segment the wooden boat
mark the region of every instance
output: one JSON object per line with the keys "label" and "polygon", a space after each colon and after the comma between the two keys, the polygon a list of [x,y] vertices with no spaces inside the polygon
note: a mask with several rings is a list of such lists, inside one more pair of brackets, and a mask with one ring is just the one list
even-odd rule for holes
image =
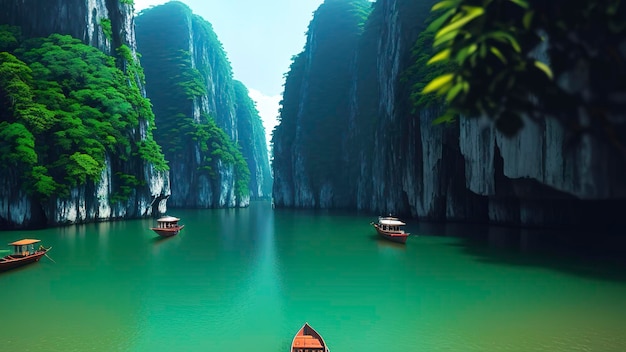
{"label": "wooden boat", "polygon": [[378,234],[387,239],[394,242],[405,244],[407,239],[410,234],[406,232],[401,228],[406,225],[406,224],[397,218],[389,216],[387,217],[379,217],[376,223],[372,222],[371,225],[373,225],[378,233]]}
{"label": "wooden boat", "polygon": [[13,254],[0,258],[0,271],[4,271],[12,269],[31,263],[39,261],[52,247],[46,248],[41,246],[37,249],[33,248],[35,244],[41,241],[37,239],[24,239],[10,243],[9,245],[13,247]]}
{"label": "wooden boat", "polygon": [[180,219],[175,217],[170,216],[166,216],[161,218],[157,219],[157,226],[150,228],[159,235],[163,237],[168,237],[176,235],[185,227],[179,224]]}
{"label": "wooden boat", "polygon": [[302,327],[296,334],[292,342],[290,352],[329,352],[329,350],[320,334],[315,330],[306,322]]}

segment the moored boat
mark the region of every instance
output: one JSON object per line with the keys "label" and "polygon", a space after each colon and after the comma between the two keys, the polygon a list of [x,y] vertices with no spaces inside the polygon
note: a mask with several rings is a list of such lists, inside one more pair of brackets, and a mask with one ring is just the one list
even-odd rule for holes
{"label": "moored boat", "polygon": [[0,271],[4,271],[16,268],[28,264],[39,261],[52,247],[46,248],[41,246],[37,249],[33,248],[35,244],[41,241],[37,239],[23,239],[8,244],[13,247],[13,253],[4,257],[0,258]]}
{"label": "moored boat", "polygon": [[292,342],[290,352],[329,352],[328,348],[320,334],[307,323],[305,323],[302,327],[296,334]]}
{"label": "moored boat", "polygon": [[183,229],[185,225],[179,224],[180,219],[172,216],[164,216],[164,217],[157,219],[157,223],[156,227],[151,228],[154,232],[163,237],[168,237],[176,235]]}
{"label": "moored boat", "polygon": [[387,239],[394,242],[405,244],[407,239],[410,234],[404,231],[403,228],[406,224],[399,219],[395,217],[387,216],[389,217],[379,217],[376,223],[372,222],[371,225],[373,225],[378,233],[378,234]]}

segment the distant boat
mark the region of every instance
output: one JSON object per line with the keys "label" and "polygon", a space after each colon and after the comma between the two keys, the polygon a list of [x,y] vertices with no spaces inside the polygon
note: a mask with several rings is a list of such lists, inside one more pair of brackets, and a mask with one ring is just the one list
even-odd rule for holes
{"label": "distant boat", "polygon": [[37,239],[22,239],[8,244],[13,247],[13,254],[0,258],[0,271],[5,271],[38,261],[53,247],[45,248],[42,246],[35,250],[34,244],[41,242]]}
{"label": "distant boat", "polygon": [[372,222],[371,225],[373,225],[379,234],[383,237],[394,242],[405,244],[407,239],[410,234],[406,232],[401,228],[406,225],[406,224],[397,218],[389,216],[390,217],[379,217],[376,223]]}
{"label": "distant boat", "polygon": [[292,342],[290,352],[329,352],[329,350],[320,334],[315,330],[306,322],[302,327],[296,334]]}
{"label": "distant boat", "polygon": [[176,235],[183,229],[185,225],[179,225],[180,219],[175,217],[170,216],[167,216],[157,219],[157,226],[150,228],[159,235],[163,237],[168,237]]}

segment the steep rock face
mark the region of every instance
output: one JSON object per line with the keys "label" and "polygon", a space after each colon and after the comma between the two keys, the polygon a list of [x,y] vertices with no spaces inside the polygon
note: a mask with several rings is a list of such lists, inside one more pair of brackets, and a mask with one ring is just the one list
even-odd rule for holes
{"label": "steep rock face", "polygon": [[296,130],[297,118],[292,118],[298,115],[300,98],[304,76],[304,69],[306,58],[304,53],[300,53],[294,59],[290,67],[290,72],[286,78],[280,117],[280,124],[276,126],[273,132],[273,156],[274,160],[272,164],[273,170],[274,180],[272,192],[274,203],[279,206],[291,207],[299,205],[294,203],[295,197],[295,191],[294,172],[295,162],[297,157],[294,152],[294,142],[296,134]]}
{"label": "steep rock face", "polygon": [[430,124],[440,111],[436,107],[414,112],[410,98],[411,88],[403,76],[414,60],[411,50],[425,22],[434,1],[417,4],[411,1],[399,0],[385,0],[377,2],[367,24],[358,56],[359,76],[355,79],[372,83],[362,83],[357,90],[355,102],[356,128],[359,132],[357,142],[373,143],[371,147],[364,145],[360,160],[361,171],[357,176],[359,190],[356,204],[358,208],[383,213],[393,213],[424,218],[458,220],[486,218],[486,202],[468,191],[464,184],[463,160],[459,150],[458,129],[447,129]]}
{"label": "steep rock face", "polygon": [[[133,15],[132,5],[122,3],[118,0],[52,0],[48,1],[28,0],[1,0],[0,5],[3,9],[0,13],[0,23],[18,26],[22,27],[22,33],[27,37],[44,37],[54,33],[66,34],[78,39],[84,43],[98,48],[109,55],[115,56],[115,49],[124,44],[134,49],[135,45]],[[111,36],[109,37],[103,32],[102,19],[111,21]]]}
{"label": "steep rock face", "polygon": [[[232,74],[232,70],[220,43],[210,24],[198,16],[193,15],[186,20],[191,25],[188,34],[189,45],[186,49],[191,53],[192,66],[198,68],[206,82],[207,93],[194,100],[194,118],[198,117],[203,113],[207,113],[214,117],[216,122],[234,142],[238,140],[237,127],[237,118],[235,110],[234,90]],[[165,6],[180,7],[178,3],[172,3]]]}
{"label": "steep rock face", "polygon": [[[51,200],[49,207],[44,207],[44,212],[48,220],[55,224],[68,224],[92,221],[100,221],[125,218],[137,218],[153,214],[163,214],[166,210],[166,199],[169,194],[163,190],[169,190],[168,178],[166,173],[156,171],[150,166],[143,169],[144,174],[139,176],[144,180],[148,180],[147,188],[152,196],[146,196],[147,191],[139,190],[133,191],[126,201],[110,202],[108,196],[113,193],[112,184],[112,170],[110,161],[102,174],[99,184],[83,186],[72,190],[69,198]],[[142,167],[141,164],[135,167]],[[129,167],[129,171],[134,170]]]}
{"label": "steep rock face", "polygon": [[[166,212],[166,200],[170,193],[168,172],[157,171],[152,163],[137,157],[131,160],[123,161],[107,155],[105,168],[98,183],[89,182],[70,191],[69,197],[54,197],[43,203],[30,197],[21,190],[21,180],[4,173],[0,177],[0,229],[15,229],[53,226],[76,223],[138,217]],[[132,57],[136,60],[136,51],[132,5],[124,4],[117,0],[55,0],[42,2],[34,0],[1,0],[0,23],[20,27],[24,37],[43,37],[55,33],[70,35],[110,55],[118,58],[118,63],[124,70],[129,63],[119,57],[115,50],[123,45],[130,48]],[[114,201],[109,198],[120,181],[115,175],[119,173],[136,176],[138,184],[124,202]],[[135,140],[140,141],[145,139],[150,129],[147,119],[140,119],[138,128],[130,132]],[[103,29],[103,22],[110,22],[111,30],[108,36]],[[141,79],[136,76],[138,86],[143,90]]]}
{"label": "steep rock face", "polygon": [[272,177],[269,166],[269,158],[265,136],[265,130],[258,112],[255,107],[255,104],[250,97],[248,90],[242,82],[234,81],[234,86],[236,106],[237,126],[239,141],[242,149],[242,153],[246,161],[251,174],[250,181],[250,197],[258,199],[271,197],[272,181]]}
{"label": "steep rock face", "polygon": [[489,198],[489,220],[497,223],[551,226],[580,225],[596,222],[601,226],[611,226],[619,221],[619,209],[624,205],[626,180],[626,168],[616,153],[607,145],[586,135],[577,143],[570,142],[564,129],[558,122],[550,119],[541,122],[525,121],[525,127],[520,134],[512,138],[505,138],[491,126],[474,119],[464,119],[459,122],[461,126],[460,141],[466,167],[466,187],[473,192]]}
{"label": "steep rock face", "polygon": [[[263,197],[268,195],[271,178],[265,143],[260,117],[242,84],[233,81],[231,68],[222,47],[210,23],[196,15],[183,3],[174,1],[143,11],[137,18],[137,38],[143,66],[146,72],[147,94],[153,103],[157,128],[155,139],[162,145],[171,170],[172,195],[167,204],[172,207],[240,207],[247,206],[251,197]],[[237,157],[240,153],[246,170],[237,166]],[[251,180],[246,186],[241,184],[246,181],[243,174],[248,172]],[[237,146],[241,147],[241,152],[234,150]]]}
{"label": "steep rock face", "polygon": [[274,131],[274,158],[282,162],[274,162],[274,203],[279,206],[318,207],[347,207],[352,203],[354,189],[347,184],[350,170],[344,167],[348,154],[347,138],[350,112],[348,103],[354,75],[354,60],[358,38],[370,6],[368,1],[350,1],[328,0],[318,8],[309,27],[305,50],[295,59],[286,82],[281,115],[281,125]]}
{"label": "steep rock face", "polygon": [[[357,129],[361,129],[369,123],[374,127],[363,131],[359,137],[360,140],[368,140],[374,145],[362,156],[361,163],[366,165],[358,176],[359,188],[365,191],[360,191],[357,203],[358,208],[397,213],[431,212],[435,196],[432,192],[438,188],[436,180],[429,180],[431,164],[441,158],[441,134],[432,134],[433,142],[425,146],[433,150],[425,150],[428,164],[422,166],[414,161],[422,158],[422,139],[420,118],[410,112],[407,90],[399,84],[400,75],[408,62],[412,41],[405,40],[406,33],[421,22],[416,19],[415,8],[405,8],[402,1],[382,1],[376,3],[366,27],[367,45],[362,45],[358,57],[358,64],[362,72],[366,72],[371,84],[362,84],[361,90],[356,92]],[[373,106],[365,100],[373,98],[377,104]],[[366,111],[359,107],[363,104],[370,104]],[[373,56],[375,61],[367,57]],[[373,31],[368,28],[379,29]]]}
{"label": "steep rock face", "polygon": [[[414,111],[410,96],[412,90],[407,73],[415,61],[411,51],[434,1],[421,3],[404,0],[379,0],[375,4],[360,38],[355,59],[350,60],[351,85],[344,103],[349,106],[346,135],[334,142],[345,146],[341,169],[349,170],[347,181],[350,207],[381,213],[393,213],[439,221],[465,221],[527,226],[571,226],[588,225],[609,227],[624,222],[619,214],[625,203],[626,165],[607,145],[586,136],[576,145],[569,142],[566,131],[555,121],[549,119],[539,123],[527,121],[521,134],[511,139],[504,137],[489,124],[479,119],[460,119],[457,123],[447,126],[431,124],[441,111],[437,106]],[[290,105],[291,95],[298,94],[301,101],[307,100],[315,84],[298,66],[312,65],[304,55],[325,44],[309,39],[304,52],[294,62],[286,81],[281,122],[274,135],[274,194],[277,206],[300,207],[343,207],[339,202],[311,202],[315,197],[297,197],[298,194],[316,194],[307,185],[316,182],[304,166],[308,162],[297,135],[317,132],[301,126],[301,121],[287,119],[300,110]],[[325,198],[333,199],[332,189]]]}

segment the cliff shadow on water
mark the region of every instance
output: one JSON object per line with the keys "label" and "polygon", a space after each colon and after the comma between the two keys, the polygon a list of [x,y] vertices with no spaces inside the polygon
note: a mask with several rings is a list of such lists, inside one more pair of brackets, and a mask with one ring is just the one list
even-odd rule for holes
{"label": "cliff shadow on water", "polygon": [[[556,229],[525,228],[476,224],[422,222],[417,224],[410,224],[416,235],[453,237],[458,238],[458,242],[450,244],[475,260],[486,264],[510,266],[533,267],[551,270],[591,279],[626,282],[626,229],[618,227],[611,227]],[[419,237],[416,237],[410,245],[419,245]]]}

